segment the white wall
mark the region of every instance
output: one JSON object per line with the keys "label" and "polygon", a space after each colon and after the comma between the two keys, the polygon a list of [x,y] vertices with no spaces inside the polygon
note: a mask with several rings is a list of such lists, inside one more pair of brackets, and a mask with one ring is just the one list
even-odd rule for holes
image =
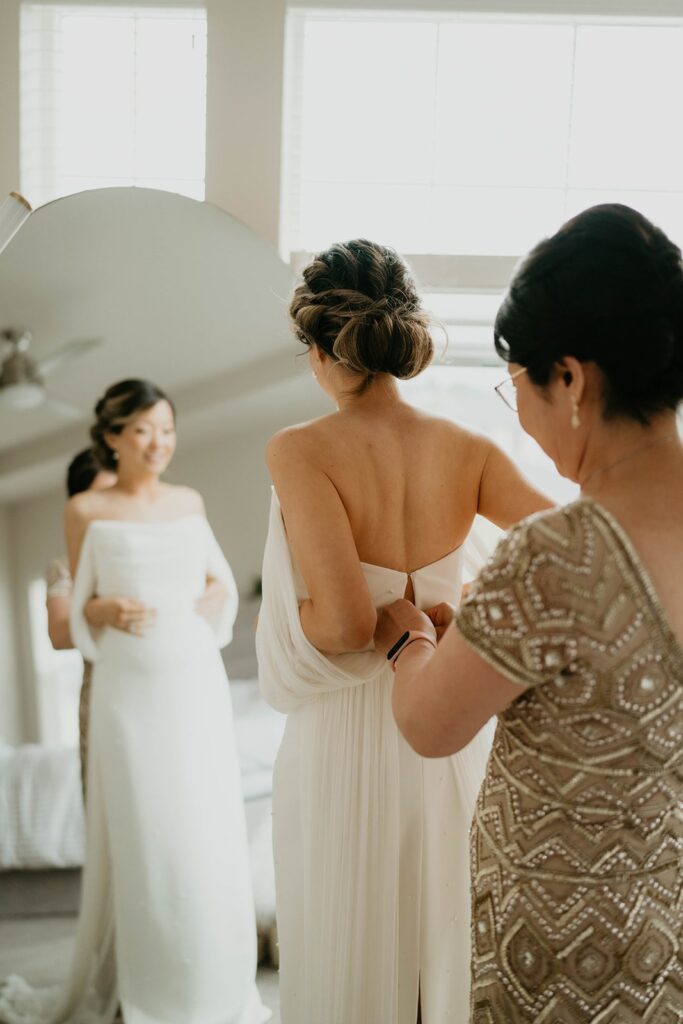
{"label": "white wall", "polygon": [[10,525],[10,511],[0,505],[0,740],[9,743],[21,742],[24,732],[24,716],[21,698],[21,692],[17,684],[17,633],[15,614],[12,544]]}
{"label": "white wall", "polygon": [[19,187],[19,0],[0,0],[0,198]]}
{"label": "white wall", "polygon": [[285,27],[285,0],[207,0],[208,42],[207,90],[206,199],[236,216],[276,247],[278,243],[284,35]]}

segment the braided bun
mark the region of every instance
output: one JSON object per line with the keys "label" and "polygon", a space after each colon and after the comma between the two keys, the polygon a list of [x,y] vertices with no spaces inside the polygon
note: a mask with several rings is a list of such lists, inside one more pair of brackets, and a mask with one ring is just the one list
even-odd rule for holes
{"label": "braided bun", "polygon": [[140,413],[162,401],[168,402],[175,415],[175,410],[173,404],[165,393],[149,380],[128,379],[110,386],[95,406],[95,421],[91,427],[90,432],[95,457],[102,468],[116,472],[117,464],[113,451],[104,438],[108,434],[119,434],[127,423]]}
{"label": "braided bun", "polygon": [[428,365],[434,355],[429,316],[423,309],[408,267],[394,250],[362,239],[336,245],[316,256],[303,272],[303,281],[295,290],[289,309],[296,335],[306,345],[316,344],[333,359],[361,377],[360,391],[364,391],[378,374],[387,373],[401,379],[413,378]]}

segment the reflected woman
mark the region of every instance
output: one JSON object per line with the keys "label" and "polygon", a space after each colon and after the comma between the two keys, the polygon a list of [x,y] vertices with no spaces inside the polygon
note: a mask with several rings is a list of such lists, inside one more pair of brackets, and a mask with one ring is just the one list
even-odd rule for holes
{"label": "reflected woman", "polygon": [[371,646],[379,608],[404,594],[425,609],[443,600],[456,602],[462,586],[463,544],[478,512],[504,528],[550,503],[524,481],[510,461],[489,442],[452,423],[416,410],[402,399],[396,381],[415,376],[430,363],[433,350],[428,321],[406,266],[393,250],[360,239],[328,249],[307,266],[290,308],[294,329],[307,348],[314,377],[337,408],[331,415],[282,431],[269,442],[267,457],[275,489],[264,564],[263,599],[257,637],[261,685],[268,700],[289,716],[275,771],[273,805],[282,1024],[416,1024],[420,1003],[423,1024],[463,1024],[468,1009],[469,881],[466,834],[489,746],[485,736],[458,757],[435,763],[421,760],[401,738],[391,716],[392,671]]}
{"label": "reflected woman", "polygon": [[[643,216],[625,206],[607,205],[585,211],[535,248],[518,271],[496,319],[496,347],[508,359],[521,424],[553,459],[562,474],[581,484],[581,498],[564,508],[532,517],[509,532],[457,613],[443,605],[426,616],[405,600],[386,608],[378,626],[377,647],[386,652],[404,635],[427,634],[398,650],[393,706],[400,729],[417,752],[437,759],[462,749],[492,714],[499,722],[472,833],[474,945],[472,1023],[559,1021],[565,1024],[650,1024],[680,1020],[683,1003],[683,699],[683,452],[675,417],[683,395],[683,274],[680,250]],[[432,640],[451,623],[436,652]]]}
{"label": "reflected woman", "polygon": [[[174,409],[166,395],[150,381],[126,380],[109,388],[96,407],[96,421],[90,433],[101,465],[117,473],[117,483],[105,491],[80,493],[67,504],[66,533],[74,581],[70,627],[75,644],[94,666],[88,775],[87,844],[81,907],[72,972],[64,999],[48,1020],[110,1023],[120,1002],[125,1024],[258,1024],[271,1016],[261,1005],[255,986],[256,934],[240,777],[233,732],[230,693],[218,647],[229,642],[238,602],[233,576],[207,522],[201,497],[195,491],[161,481],[176,446]],[[0,1020],[30,1024],[47,1017],[22,1013],[22,986],[16,980],[8,984],[0,1001]],[[222,582],[229,599],[210,624],[196,610],[208,575]]]}
{"label": "reflected woman", "polygon": [[[73,581],[67,556],[51,560],[46,572],[46,604],[48,620],[48,632],[54,650],[74,649],[69,621],[70,616]],[[66,484],[68,498],[91,489],[99,490],[112,486],[116,481],[115,473],[103,469],[96,459],[92,448],[87,448],[78,453],[71,461],[68,467]],[[88,726],[92,665],[86,661],[83,670],[83,677],[79,701],[79,746],[83,795],[85,799],[87,784],[87,762]]]}

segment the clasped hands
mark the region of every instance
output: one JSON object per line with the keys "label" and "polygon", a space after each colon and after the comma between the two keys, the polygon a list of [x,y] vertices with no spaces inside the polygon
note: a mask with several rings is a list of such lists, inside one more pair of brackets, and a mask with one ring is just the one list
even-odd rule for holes
{"label": "clasped hands", "polygon": [[374,638],[376,651],[385,655],[406,631],[413,630],[425,632],[433,636],[438,644],[453,620],[456,610],[453,605],[443,602],[423,612],[407,599],[400,599],[379,610]]}
{"label": "clasped hands", "polygon": [[[93,597],[86,603],[85,614],[88,621],[95,628],[109,627],[138,636],[143,636],[155,623],[157,613],[155,609],[139,601],[123,597],[113,597],[109,598]],[[219,580],[209,577],[204,591],[195,603],[195,611],[208,621],[218,614],[226,602],[228,594],[226,587]]]}

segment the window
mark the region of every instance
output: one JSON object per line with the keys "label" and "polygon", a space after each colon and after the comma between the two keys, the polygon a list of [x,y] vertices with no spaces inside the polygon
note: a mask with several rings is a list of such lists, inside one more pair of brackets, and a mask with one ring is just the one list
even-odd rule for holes
{"label": "window", "polygon": [[315,251],[335,240],[362,235],[384,241],[406,254],[520,255],[569,216],[597,202],[616,199],[636,206],[676,238],[683,238],[683,134],[676,129],[682,93],[683,30],[679,22],[572,17],[304,10],[289,12],[284,154],[282,252]]}
{"label": "window", "polygon": [[517,259],[570,216],[598,202],[621,201],[641,210],[683,243],[683,134],[676,129],[683,86],[683,20],[659,17],[639,18],[528,14],[422,13],[416,3],[414,12],[297,8],[288,14],[283,151],[281,251],[297,270],[314,252],[344,238],[366,236],[393,246],[407,257],[423,290],[424,303],[446,330],[436,332],[437,363],[402,389],[411,401],[492,437],[539,487],[560,502],[573,498],[577,488],[558,477],[553,465],[492,390],[505,373],[493,349],[492,323]]}
{"label": "window", "polygon": [[206,11],[200,7],[100,6],[24,3],[21,10],[21,189],[35,206],[84,189],[137,185],[174,191],[200,200],[204,198],[206,77]]}

